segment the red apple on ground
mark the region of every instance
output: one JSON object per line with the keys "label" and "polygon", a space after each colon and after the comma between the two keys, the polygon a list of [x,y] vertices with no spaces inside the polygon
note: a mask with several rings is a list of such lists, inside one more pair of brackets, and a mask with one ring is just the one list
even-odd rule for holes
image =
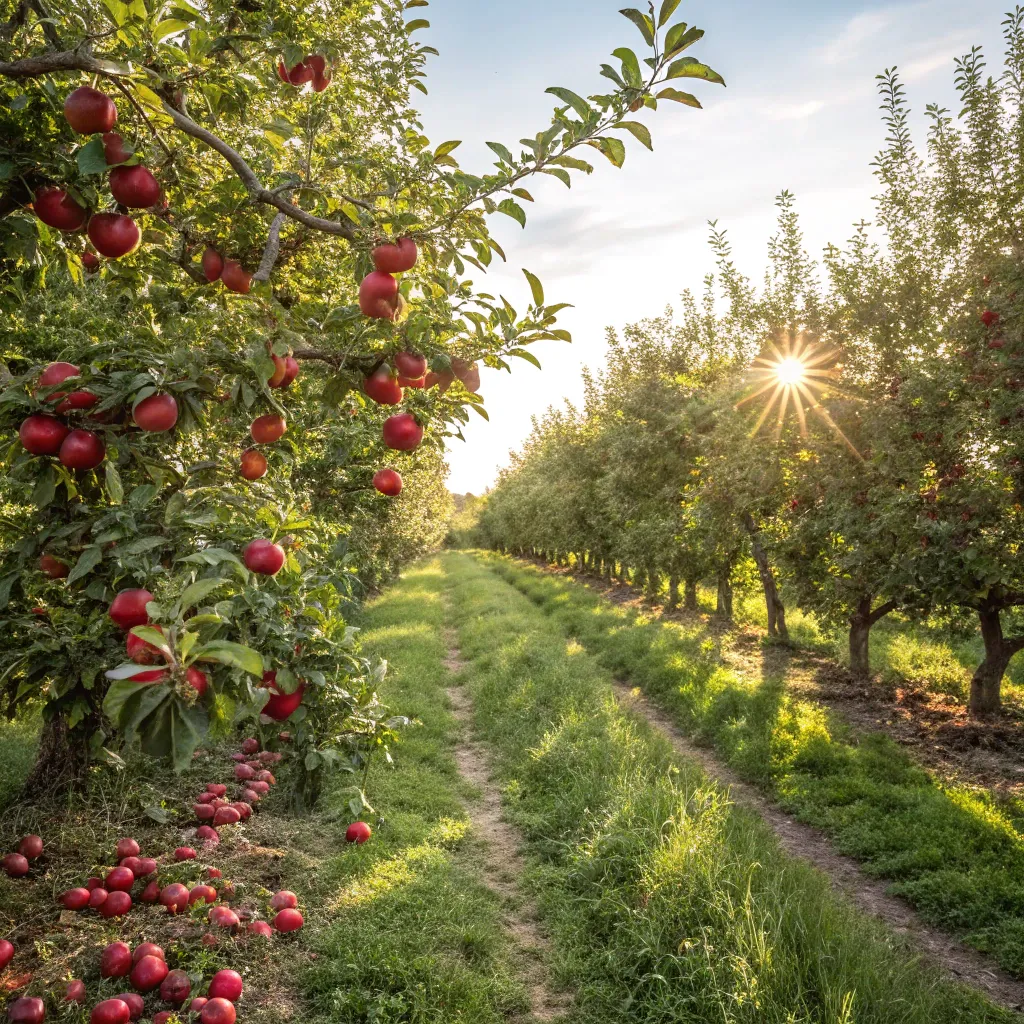
{"label": "red apple on ground", "polygon": [[224,260],[217,250],[209,245],[204,251],[201,262],[203,273],[207,281],[212,283],[220,279],[224,268]]}
{"label": "red apple on ground", "polygon": [[212,886],[201,884],[192,888],[190,892],[189,901],[190,905],[200,901],[210,904],[214,903],[217,899],[217,892]]}
{"label": "red apple on ground", "polygon": [[125,163],[132,155],[125,144],[122,136],[117,132],[111,131],[104,134],[102,138],[104,153],[107,164],[112,166]]}
{"label": "red apple on ground", "polygon": [[36,834],[31,834],[24,837],[20,842],[18,848],[18,852],[30,860],[36,859],[43,853],[44,845],[42,838]]}
{"label": "red apple on ground", "polygon": [[[407,272],[415,266],[418,258],[418,250],[415,242],[409,238],[401,238],[394,244],[386,244],[376,247],[371,254],[376,270],[383,273],[392,274]],[[419,373],[411,373],[407,376],[416,377],[421,376],[425,369],[424,364],[424,370]]]}
{"label": "red apple on ground", "polygon": [[252,571],[262,575],[276,575],[284,565],[286,558],[284,549],[278,545],[266,539],[258,539],[250,542],[243,550],[243,561],[246,567]]}
{"label": "red apple on ground", "polygon": [[76,911],[83,910],[88,906],[91,894],[89,889],[82,888],[73,888],[63,893],[61,897],[61,902],[65,908]]}
{"label": "red apple on ground", "polygon": [[208,917],[209,921],[213,926],[226,929],[233,929],[239,926],[240,921],[236,913],[229,907],[222,905],[211,907]]}
{"label": "red apple on ground", "polygon": [[252,274],[245,271],[239,262],[230,259],[224,261],[220,279],[226,288],[240,294],[248,294],[251,288]]}
{"label": "red apple on ground", "polygon": [[347,842],[361,844],[371,839],[372,831],[370,827],[367,823],[361,821],[357,821],[348,826],[345,837]]}
{"label": "red apple on ground", "polygon": [[127,867],[119,866],[111,870],[107,875],[104,882],[104,886],[109,892],[120,891],[129,892],[134,884],[135,878],[134,873]]}
{"label": "red apple on ground", "polygon": [[387,468],[378,471],[373,478],[373,484],[376,490],[385,496],[394,497],[401,493],[403,485],[402,479],[399,473],[393,469]]}
{"label": "red apple on ground", "polygon": [[284,933],[295,931],[301,929],[304,923],[302,915],[297,909],[291,908],[286,908],[277,913],[273,921],[273,927],[278,931]]}
{"label": "red apple on ground", "polygon": [[147,884],[140,897],[141,901],[147,903],[156,903],[159,899],[161,889],[158,881],[154,880]]}
{"label": "red apple on ground", "polygon": [[267,414],[254,420],[250,429],[251,436],[256,443],[265,444],[273,443],[283,437],[287,429],[285,417],[275,414]]}
{"label": "red apple on ground", "polygon": [[56,455],[70,432],[67,426],[52,417],[34,413],[21,422],[19,429],[19,438],[24,449],[34,455]]}
{"label": "red apple on ground", "polygon": [[158,181],[148,169],[140,164],[115,167],[110,171],[108,180],[111,192],[117,202],[126,207],[144,209],[154,206],[161,198],[161,189]]}
{"label": "red apple on ground", "polygon": [[273,929],[269,923],[262,921],[250,923],[247,927],[248,934],[266,938],[271,938],[273,934]]}
{"label": "red apple on ground", "polygon": [[66,98],[64,104],[64,114],[71,128],[79,134],[88,134],[105,133],[111,131],[117,119],[116,106],[110,98],[100,91],[88,86],[81,86],[70,93]]}
{"label": "red apple on ground", "polygon": [[126,214],[108,213],[97,213],[90,218],[87,231],[93,245],[99,254],[111,259],[117,259],[132,252],[138,246],[141,237],[139,229],[134,220]]}
{"label": "red apple on ground", "polygon": [[410,413],[401,413],[388,418],[383,425],[383,439],[385,444],[393,450],[406,451],[416,448],[422,441],[424,430]]}
{"label": "red apple on ground", "polygon": [[987,309],[981,313],[980,318],[983,323],[986,327],[991,327],[1001,319],[999,313]]}
{"label": "red apple on ground", "polygon": [[[110,618],[123,630],[127,631],[134,627],[148,624],[150,620],[145,606],[154,599],[152,593],[144,589],[128,589],[119,592],[112,602],[108,613]],[[140,852],[139,844],[133,839],[123,839],[118,842],[116,850],[119,859],[128,856],[138,856]]]}
{"label": "red apple on ground", "polygon": [[383,405],[397,405],[403,400],[403,392],[396,380],[385,367],[381,367],[370,376],[364,380],[363,387],[365,393],[376,402]]}
{"label": "red apple on ground", "polygon": [[41,1024],[45,1017],[45,1006],[42,999],[35,997],[21,997],[14,1000],[8,1008],[8,1020],[13,1024]]}
{"label": "red apple on ground", "polygon": [[107,890],[101,886],[90,889],[90,894],[89,907],[93,909],[97,909],[105,902],[108,897]]}
{"label": "red apple on ground", "polygon": [[188,1012],[191,1014],[197,1014],[201,1011],[203,1007],[209,1000],[205,997],[196,997],[189,1002]]}
{"label": "red apple on ground", "polygon": [[234,1003],[240,998],[243,990],[243,979],[236,971],[228,969],[224,969],[217,972],[211,980],[208,990],[208,998],[222,998]]}
{"label": "red apple on ground", "polygon": [[224,806],[216,809],[213,821],[215,826],[219,827],[224,825],[237,823],[241,817],[238,811],[232,806]]}
{"label": "red apple on ground", "polygon": [[178,405],[173,396],[165,393],[151,395],[140,402],[133,408],[133,417],[136,424],[140,429],[149,432],[162,432],[172,429],[178,420]]}
{"label": "red apple on ground", "polygon": [[77,232],[85,226],[88,219],[88,211],[64,190],[53,186],[44,186],[36,191],[32,204],[37,217],[46,225],[62,232]]}
{"label": "red apple on ground", "polygon": [[256,754],[259,750],[259,741],[256,739],[251,737],[243,740],[241,747],[243,753],[248,754]]}
{"label": "red apple on ground", "polygon": [[58,455],[59,461],[70,470],[83,472],[93,470],[104,461],[106,453],[105,446],[99,435],[91,431],[82,429],[73,429],[62,442]]}
{"label": "red apple on ground", "polygon": [[359,290],[359,305],[363,315],[373,318],[393,320],[397,314],[399,293],[398,281],[389,274],[374,270],[361,282]]}
{"label": "red apple on ground", "polygon": [[175,861],[179,861],[194,860],[197,856],[196,852],[193,848],[183,846],[175,849],[174,854]]}
{"label": "red apple on ground", "polygon": [[297,908],[298,904],[298,898],[296,894],[289,890],[280,890],[272,896],[270,903],[271,908],[276,911],[292,908]]}
{"label": "red apple on ground", "polygon": [[130,980],[133,986],[140,992],[148,992],[158,988],[169,973],[169,969],[164,960],[155,956],[144,956],[135,964],[130,974]]}
{"label": "red apple on ground", "polygon": [[159,897],[160,903],[165,906],[168,912],[173,914],[186,909],[188,905],[189,889],[181,883],[172,883],[161,890]]}
{"label": "red apple on ground", "polygon": [[122,916],[130,911],[133,904],[132,899],[128,892],[120,891],[108,892],[107,898],[100,905],[98,909],[102,917],[109,918]]}
{"label": "red apple on ground", "polygon": [[130,1020],[134,1021],[139,1019],[143,1016],[145,1009],[144,999],[137,993],[131,992],[129,993],[120,993],[113,998],[123,1001],[129,1008],[130,1016]]}
{"label": "red apple on ground", "polygon": [[17,853],[11,853],[4,856],[2,860],[3,869],[10,878],[22,877],[28,873],[29,869],[29,863],[27,858],[21,854]]}
{"label": "red apple on ground", "polygon": [[15,948],[9,940],[4,939],[0,939],[0,970],[5,969],[14,957]]}
{"label": "red apple on ground", "polygon": [[233,1003],[223,998],[210,998],[200,1012],[200,1024],[235,1024],[236,1018],[236,1012]]}
{"label": "red apple on ground", "polygon": [[70,1002],[81,1003],[85,1001],[87,993],[85,983],[79,979],[75,979],[68,983],[65,990],[65,1001]]}
{"label": "red apple on ground", "polygon": [[147,956],[153,956],[162,960],[166,960],[165,952],[161,946],[151,942],[145,942],[138,945],[133,952],[133,964],[137,964],[141,959]]}
{"label": "red apple on ground", "polygon": [[106,946],[101,955],[100,966],[101,977],[123,977],[128,976],[132,968],[132,956],[130,947],[125,942],[117,941]]}
{"label": "red apple on ground", "polygon": [[177,1006],[182,1005],[191,993],[191,982],[186,972],[180,969],[171,971],[161,984],[159,993],[162,1000]]}

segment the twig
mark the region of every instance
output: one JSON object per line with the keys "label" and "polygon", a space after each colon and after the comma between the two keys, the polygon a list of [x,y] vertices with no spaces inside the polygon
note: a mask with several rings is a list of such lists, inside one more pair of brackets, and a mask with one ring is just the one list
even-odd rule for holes
{"label": "twig", "polygon": [[156,140],[164,151],[168,158],[173,157],[173,152],[164,141],[158,130],[149,117],[147,113],[128,88],[121,81],[115,80],[115,85],[118,89],[129,101],[142,118]]}

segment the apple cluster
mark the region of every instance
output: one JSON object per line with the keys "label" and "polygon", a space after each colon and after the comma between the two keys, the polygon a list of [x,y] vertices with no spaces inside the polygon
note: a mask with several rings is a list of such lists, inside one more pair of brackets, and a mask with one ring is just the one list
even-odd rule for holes
{"label": "apple cluster", "polygon": [[283,61],[279,61],[277,67],[278,76],[284,83],[300,88],[309,83],[315,92],[323,92],[330,84],[332,76],[324,56],[317,54],[306,55],[304,60],[298,62],[289,69]]}

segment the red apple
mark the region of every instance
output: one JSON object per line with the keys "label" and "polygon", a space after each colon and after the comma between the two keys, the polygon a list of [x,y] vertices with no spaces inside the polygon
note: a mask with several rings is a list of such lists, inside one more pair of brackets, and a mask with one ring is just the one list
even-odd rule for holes
{"label": "red apple", "polygon": [[247,928],[247,932],[251,935],[267,938],[271,938],[273,934],[273,930],[268,922],[261,921],[250,923]]}
{"label": "red apple", "polygon": [[59,414],[64,414],[68,412],[82,410],[90,408],[99,402],[99,397],[88,391],[75,391],[63,397],[62,401],[57,405],[56,410]]}
{"label": "red apple", "polygon": [[196,997],[189,1002],[188,1012],[191,1014],[198,1014],[209,1000],[205,997]]}
{"label": "red apple", "polygon": [[305,685],[301,683],[298,688],[290,694],[281,693],[276,686],[276,671],[265,672],[263,677],[262,685],[271,691],[269,700],[260,713],[276,721],[284,721],[294,713],[301,703]]}
{"label": "red apple", "polygon": [[252,571],[262,575],[276,575],[284,565],[286,558],[284,549],[278,545],[266,539],[257,539],[249,543],[243,550],[243,561],[246,567]]}
{"label": "red apple", "polygon": [[186,681],[197,693],[199,697],[205,696],[208,686],[208,678],[206,674],[193,666],[186,669]]}
{"label": "red apple", "polygon": [[228,259],[224,261],[221,276],[221,280],[225,287],[234,292],[242,294],[248,294],[251,288],[252,274],[245,271],[238,261]]}
{"label": "red apple", "polygon": [[17,853],[9,853],[3,857],[2,861],[3,869],[10,878],[22,877],[28,873],[29,869],[29,863],[27,858],[21,854]]}
{"label": "red apple", "polygon": [[128,993],[121,993],[112,998],[122,1000],[129,1008],[130,1020],[135,1021],[139,1019],[143,1016],[145,1009],[144,999],[137,993],[132,992]]}
{"label": "red apple", "polygon": [[147,884],[140,896],[141,901],[147,903],[154,903],[158,902],[160,894],[160,885],[158,881],[154,880]]}
{"label": "red apple", "polygon": [[269,414],[256,418],[251,425],[250,432],[253,439],[256,443],[265,444],[273,443],[280,439],[286,433],[287,427],[285,417],[275,414]]}
{"label": "red apple", "polygon": [[[166,655],[154,645],[130,632],[126,638],[126,651],[128,659],[140,665],[152,665],[157,664],[162,660],[166,660]],[[162,633],[162,626],[153,627]]]}
{"label": "red apple", "polygon": [[236,1012],[233,1003],[223,998],[210,998],[200,1011],[200,1024],[235,1024],[236,1018]]}
{"label": "red apple", "polygon": [[85,226],[88,219],[88,211],[64,190],[53,186],[43,186],[36,191],[33,201],[33,208],[37,216],[44,224],[63,232],[77,232]]}
{"label": "red apple", "polygon": [[104,461],[106,453],[105,446],[99,435],[91,431],[82,429],[73,429],[61,444],[58,456],[60,462],[66,467],[75,471],[89,471],[94,469]]}
{"label": "red apple", "polygon": [[102,138],[104,153],[107,164],[112,166],[124,163],[133,155],[127,148],[122,137],[118,132],[111,131],[104,134]]}
{"label": "red apple", "polygon": [[291,908],[297,908],[298,904],[298,899],[296,894],[289,890],[280,890],[272,896],[270,903],[271,908],[276,911]]}
{"label": "red apple", "polygon": [[141,959],[147,956],[151,956],[156,957],[162,960],[166,960],[166,956],[163,948],[156,944],[151,942],[145,942],[138,945],[133,952],[133,964],[137,964]]}
{"label": "red apple", "polygon": [[130,980],[133,986],[140,992],[148,992],[158,988],[169,973],[169,968],[163,959],[155,956],[145,956],[137,961],[130,974]]}
{"label": "red apple", "polygon": [[89,907],[93,909],[97,909],[105,902],[108,897],[107,890],[101,886],[90,889],[90,894]]}
{"label": "red apple", "polygon": [[119,917],[129,912],[133,904],[132,899],[128,892],[120,891],[108,892],[107,898],[98,907],[100,915],[106,918]]}
{"label": "red apple", "polygon": [[239,473],[245,480],[256,480],[261,478],[266,474],[268,467],[267,459],[257,449],[248,449],[241,454]]}
{"label": "red apple", "polygon": [[366,394],[378,404],[389,405],[397,405],[403,400],[403,392],[396,380],[389,372],[386,367],[381,367],[370,376],[364,380],[363,388]]}
{"label": "red apple", "polygon": [[348,826],[345,837],[347,842],[361,844],[371,839],[372,831],[370,827],[367,823],[361,821],[357,821]]}
{"label": "red apple", "polygon": [[240,923],[238,916],[230,907],[223,905],[219,905],[211,908],[208,915],[209,922],[216,927],[227,929],[232,929],[238,927]]}
{"label": "red apple", "polygon": [[981,313],[980,318],[983,323],[986,327],[991,327],[1001,319],[999,313],[987,309]]}
{"label": "red apple", "polygon": [[143,878],[156,873],[158,864],[154,858],[139,858],[138,863],[138,870],[132,869],[138,878]]}
{"label": "red apple", "polygon": [[301,929],[304,923],[302,915],[297,909],[291,908],[286,908],[277,913],[273,921],[273,927],[278,931],[284,933],[295,931]]}
{"label": "red apple", "polygon": [[271,354],[270,357],[274,365],[274,370],[267,382],[269,388],[281,388],[287,372],[286,358]]}
{"label": "red apple", "polygon": [[128,976],[132,968],[132,956],[130,947],[125,942],[117,941],[106,946],[101,955],[100,966],[101,977],[123,977]]}
{"label": "red apple", "polygon": [[300,372],[300,365],[294,357],[289,355],[285,359],[285,375],[281,387],[286,388],[290,386],[298,376]]}
{"label": "red apple", "polygon": [[85,983],[79,979],[74,979],[67,984],[65,991],[65,1002],[81,1003],[85,1001],[87,993]]}
{"label": "red apple", "polygon": [[34,997],[21,997],[14,1000],[8,1008],[8,1020],[13,1024],[41,1024],[45,1017],[45,1006],[42,999]]}
{"label": "red apple", "polygon": [[241,817],[238,811],[232,806],[224,806],[216,809],[213,821],[215,826],[219,826],[237,823]]}
{"label": "red apple", "polygon": [[191,982],[187,973],[181,969],[170,971],[161,984],[159,993],[162,1000],[177,1006],[182,1005],[189,996],[191,991]]}
{"label": "red apple", "polygon": [[189,889],[181,883],[172,883],[162,889],[159,896],[160,903],[165,906],[168,912],[173,914],[186,909],[188,905]]}
{"label": "red apple", "polygon": [[287,69],[282,60],[278,62],[278,75],[281,80],[289,84],[299,87],[313,80],[314,74],[314,69],[305,62],[300,61],[294,65],[291,69]]}
{"label": "red apple", "polygon": [[33,455],[56,455],[70,432],[68,427],[52,417],[39,414],[33,414],[23,420],[19,428],[19,436],[22,446]]}
{"label": "red apple", "polygon": [[195,850],[190,847],[181,846],[174,850],[174,859],[179,862],[189,860],[194,860],[197,855]]}
{"label": "red apple", "polygon": [[214,903],[217,899],[217,892],[212,886],[202,884],[194,886],[190,892],[189,901],[190,905],[200,901],[210,904]]}
{"label": "red apple", "polygon": [[[409,238],[401,238],[397,243],[380,245],[373,250],[371,255],[377,271],[388,274],[395,274],[410,271],[415,265],[418,258],[418,250],[415,242]],[[421,376],[426,368],[424,361],[424,369],[419,373],[409,373],[408,376],[415,377]]]}
{"label": "red apple", "polygon": [[41,837],[35,834],[31,834],[24,837],[20,842],[17,851],[31,861],[41,856],[44,848],[44,844]]}
{"label": "red apple", "polygon": [[259,741],[252,737],[243,740],[241,747],[243,753],[250,755],[255,754],[259,751]]}
{"label": "red apple", "polygon": [[226,795],[227,787],[225,784],[212,783],[208,785],[207,790],[215,796],[222,797]]}
{"label": "red apple", "polygon": [[240,975],[233,970],[225,969],[217,972],[211,980],[208,990],[209,999],[222,998],[234,1003],[240,998],[243,990],[243,981]]}
{"label": "red apple", "polygon": [[162,432],[172,429],[178,420],[178,406],[174,397],[169,394],[164,393],[151,395],[140,402],[133,408],[133,417],[136,424],[140,429],[149,432]]}
{"label": "red apple", "polygon": [[416,353],[406,351],[395,354],[392,360],[393,365],[400,376],[410,379],[419,379],[424,377],[427,371],[427,362],[426,357]]}
{"label": "red apple", "polygon": [[207,281],[214,282],[220,279],[224,268],[224,260],[217,250],[208,245],[204,252],[201,260],[203,273]]}
{"label": "red apple", "polygon": [[134,220],[126,214],[108,213],[97,213],[90,218],[87,231],[90,239],[98,253],[108,258],[116,259],[132,252],[138,246],[141,237],[139,229]]}
{"label": "red apple", "polygon": [[39,566],[42,572],[53,579],[59,579],[66,578],[70,573],[70,566],[53,556],[45,553],[40,558]]}
{"label": "red apple", "polygon": [[171,1024],[171,1022],[177,1019],[176,1014],[172,1011],[165,1010],[155,1013],[152,1019],[152,1024]]}
{"label": "red apple", "polygon": [[[108,612],[110,618],[123,630],[127,631],[134,627],[148,624],[150,620],[145,606],[153,600],[153,595],[146,589],[128,589],[120,592],[114,599]],[[120,859],[126,856],[138,856],[140,849],[135,839],[121,839],[117,845],[117,854]]]}
{"label": "red apple", "polygon": [[100,261],[94,252],[86,250],[82,255],[81,260],[86,271],[91,272],[98,270],[100,266]]}
{"label": "red apple", "polygon": [[60,898],[62,904],[65,908],[76,911],[83,910],[88,906],[91,893],[90,890],[83,888],[75,888],[65,891]]}
{"label": "red apple", "polygon": [[406,451],[416,448],[422,440],[424,431],[422,427],[409,412],[388,417],[383,426],[383,440],[388,447],[395,450]]}
{"label": "red apple", "polygon": [[424,385],[427,390],[436,385],[442,394],[448,390],[455,379],[455,374],[450,371],[445,371],[438,373],[431,371],[426,376]]}
{"label": "red apple", "polygon": [[394,497],[401,493],[403,485],[402,479],[399,473],[393,469],[387,468],[378,471],[373,478],[373,484],[376,490],[385,496]]}
{"label": "red apple", "polygon": [[12,943],[8,940],[4,939],[0,939],[0,970],[4,970],[9,964],[13,958],[15,953],[15,949]]}
{"label": "red apple", "polygon": [[313,90],[318,93],[324,91],[329,85],[332,77],[325,58],[320,53],[306,56],[305,65],[312,70],[312,82]]}
{"label": "red apple", "polygon": [[117,119],[117,110],[112,100],[102,92],[88,86],[81,86],[70,93],[66,98],[64,104],[64,114],[70,126],[76,133],[83,134],[105,133],[111,131]]}
{"label": "red apple", "polygon": [[120,866],[114,868],[108,873],[104,882],[104,886],[109,892],[120,891],[129,892],[134,884],[135,878],[133,871],[129,867]]}
{"label": "red apple", "polygon": [[399,292],[398,282],[392,275],[379,271],[374,271],[361,281],[359,292],[359,303],[362,314],[370,318],[394,320],[398,310]]}
{"label": "red apple", "polygon": [[129,166],[116,166],[109,172],[109,187],[116,201],[126,207],[144,209],[154,206],[160,200],[161,189],[157,180],[147,168],[140,164]]}

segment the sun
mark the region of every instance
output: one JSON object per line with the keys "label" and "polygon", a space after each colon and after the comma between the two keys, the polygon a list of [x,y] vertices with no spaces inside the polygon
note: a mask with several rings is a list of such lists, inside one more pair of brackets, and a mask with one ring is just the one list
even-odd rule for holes
{"label": "sun", "polygon": [[777,341],[771,340],[749,370],[747,384],[755,389],[736,404],[737,409],[766,395],[764,407],[751,432],[752,436],[757,434],[774,411],[775,415],[775,436],[780,438],[790,407],[795,412],[801,437],[808,436],[807,411],[811,412],[824,422],[859,459],[858,452],[829,414],[821,402],[837,373],[839,352],[824,345],[805,332],[789,332]]}

